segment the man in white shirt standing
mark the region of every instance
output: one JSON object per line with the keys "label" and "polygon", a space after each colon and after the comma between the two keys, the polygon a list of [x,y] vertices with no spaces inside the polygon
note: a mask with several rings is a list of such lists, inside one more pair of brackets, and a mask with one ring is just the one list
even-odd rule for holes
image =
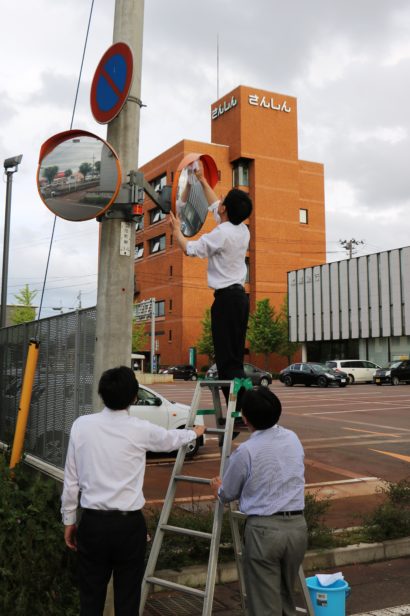
{"label": "man in white shirt standing", "polygon": [[[147,451],[172,451],[201,436],[205,430],[203,426],[185,430],[168,430],[129,415],[129,407],[137,399],[138,383],[133,372],[129,367],[122,366],[105,371],[100,378],[98,391],[105,405],[101,412],[79,417],[72,425],[65,467],[61,510],[65,528],[64,535],[66,546],[78,552],[78,565],[81,609],[80,616],[103,616],[108,581],[113,573],[115,616],[137,616],[139,611],[141,584],[143,575],[147,531],[142,511],[145,501],[142,490],[144,477]],[[82,513],[78,528],[76,522],[79,493]]]}
{"label": "man in white shirt standing", "polygon": [[[252,213],[252,201],[247,193],[235,188],[229,191],[223,200],[219,201],[215,193],[211,188],[199,169],[195,175],[201,183],[208,202],[218,224],[211,232],[203,235],[197,240],[188,240],[181,231],[179,218],[170,213],[170,221],[174,236],[182,250],[189,256],[208,259],[208,284],[214,291],[214,301],[211,308],[211,323],[216,365],[218,370],[218,379],[223,380],[230,380],[236,377],[244,378],[243,360],[246,332],[249,314],[249,300],[244,288],[247,270],[245,259],[250,237],[249,230],[244,222]],[[226,399],[228,393],[224,391]]]}

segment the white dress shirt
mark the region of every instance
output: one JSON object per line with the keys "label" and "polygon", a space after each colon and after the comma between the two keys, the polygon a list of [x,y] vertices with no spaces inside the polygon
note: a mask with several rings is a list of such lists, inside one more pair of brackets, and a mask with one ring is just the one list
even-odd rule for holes
{"label": "white dress shirt", "polygon": [[169,430],[129,415],[128,410],[111,410],[105,407],[101,412],[79,417],[72,425],[65,466],[61,511],[64,525],[75,524],[79,492],[81,492],[81,503],[82,508],[129,511],[141,509],[145,503],[142,489],[144,479],[147,451],[173,451],[196,438],[196,433],[192,430],[177,429]]}
{"label": "white dress shirt", "polygon": [[235,225],[228,221],[220,224],[209,233],[203,235],[197,240],[187,241],[186,252],[187,256],[196,256],[202,258],[208,258],[208,286],[214,289],[221,289],[229,286],[233,284],[245,284],[247,270],[245,260],[246,253],[248,249],[250,234],[247,226],[243,223]]}

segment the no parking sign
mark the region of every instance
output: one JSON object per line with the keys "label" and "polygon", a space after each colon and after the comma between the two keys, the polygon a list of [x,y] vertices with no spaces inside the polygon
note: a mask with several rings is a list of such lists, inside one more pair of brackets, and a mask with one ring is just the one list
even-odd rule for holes
{"label": "no parking sign", "polygon": [[95,119],[98,123],[105,124],[114,119],[120,112],[127,99],[131,87],[133,72],[133,56],[130,47],[124,43],[120,42],[113,45],[105,52],[98,65],[92,82],[90,100],[92,112]]}

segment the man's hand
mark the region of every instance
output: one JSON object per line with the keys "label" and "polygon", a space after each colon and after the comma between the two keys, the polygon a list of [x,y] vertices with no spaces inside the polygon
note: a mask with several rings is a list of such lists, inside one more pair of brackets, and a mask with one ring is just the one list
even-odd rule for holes
{"label": "man's hand", "polygon": [[170,218],[170,224],[171,228],[174,233],[178,231],[180,231],[180,227],[181,223],[180,219],[178,215],[175,216],[173,212],[171,211],[169,212]]}
{"label": "man's hand", "polygon": [[175,216],[171,210],[170,214],[170,225],[174,236],[178,244],[183,251],[186,252],[187,240],[182,233],[181,228],[181,221],[179,216]]}
{"label": "man's hand", "polygon": [[77,549],[77,528],[76,524],[72,524],[70,525],[66,525],[64,531],[64,539],[65,543],[70,550],[76,551]]}
{"label": "man's hand", "polygon": [[206,429],[204,425],[199,425],[201,426],[195,426],[191,429],[196,433],[197,437],[197,438],[202,436],[204,434],[205,430]]}
{"label": "man's hand", "polygon": [[217,476],[210,479],[210,486],[212,491],[215,496],[217,496],[219,487],[222,485],[221,477]]}

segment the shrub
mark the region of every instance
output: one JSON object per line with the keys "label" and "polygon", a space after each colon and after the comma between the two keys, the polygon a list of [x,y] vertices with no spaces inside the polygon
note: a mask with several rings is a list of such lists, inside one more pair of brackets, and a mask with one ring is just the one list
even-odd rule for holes
{"label": "shrub", "polygon": [[405,479],[395,483],[387,482],[385,487],[380,490],[385,496],[385,502],[380,505],[369,515],[365,517],[363,527],[364,532],[367,539],[373,541],[381,541],[403,537],[410,536],[410,479]]}
{"label": "shrub", "polygon": [[314,493],[309,493],[305,495],[305,517],[308,529],[308,549],[323,548],[332,547],[335,543],[332,531],[324,522],[324,517],[330,506],[330,502],[329,497],[320,501]]}
{"label": "shrub", "polygon": [[73,616],[79,614],[79,602],[73,574],[74,555],[67,550],[64,543],[60,512],[60,493],[56,483],[52,480],[34,473],[22,464],[18,465],[11,474],[5,454],[0,454],[0,614],[19,616],[26,616],[30,614],[37,616]]}

